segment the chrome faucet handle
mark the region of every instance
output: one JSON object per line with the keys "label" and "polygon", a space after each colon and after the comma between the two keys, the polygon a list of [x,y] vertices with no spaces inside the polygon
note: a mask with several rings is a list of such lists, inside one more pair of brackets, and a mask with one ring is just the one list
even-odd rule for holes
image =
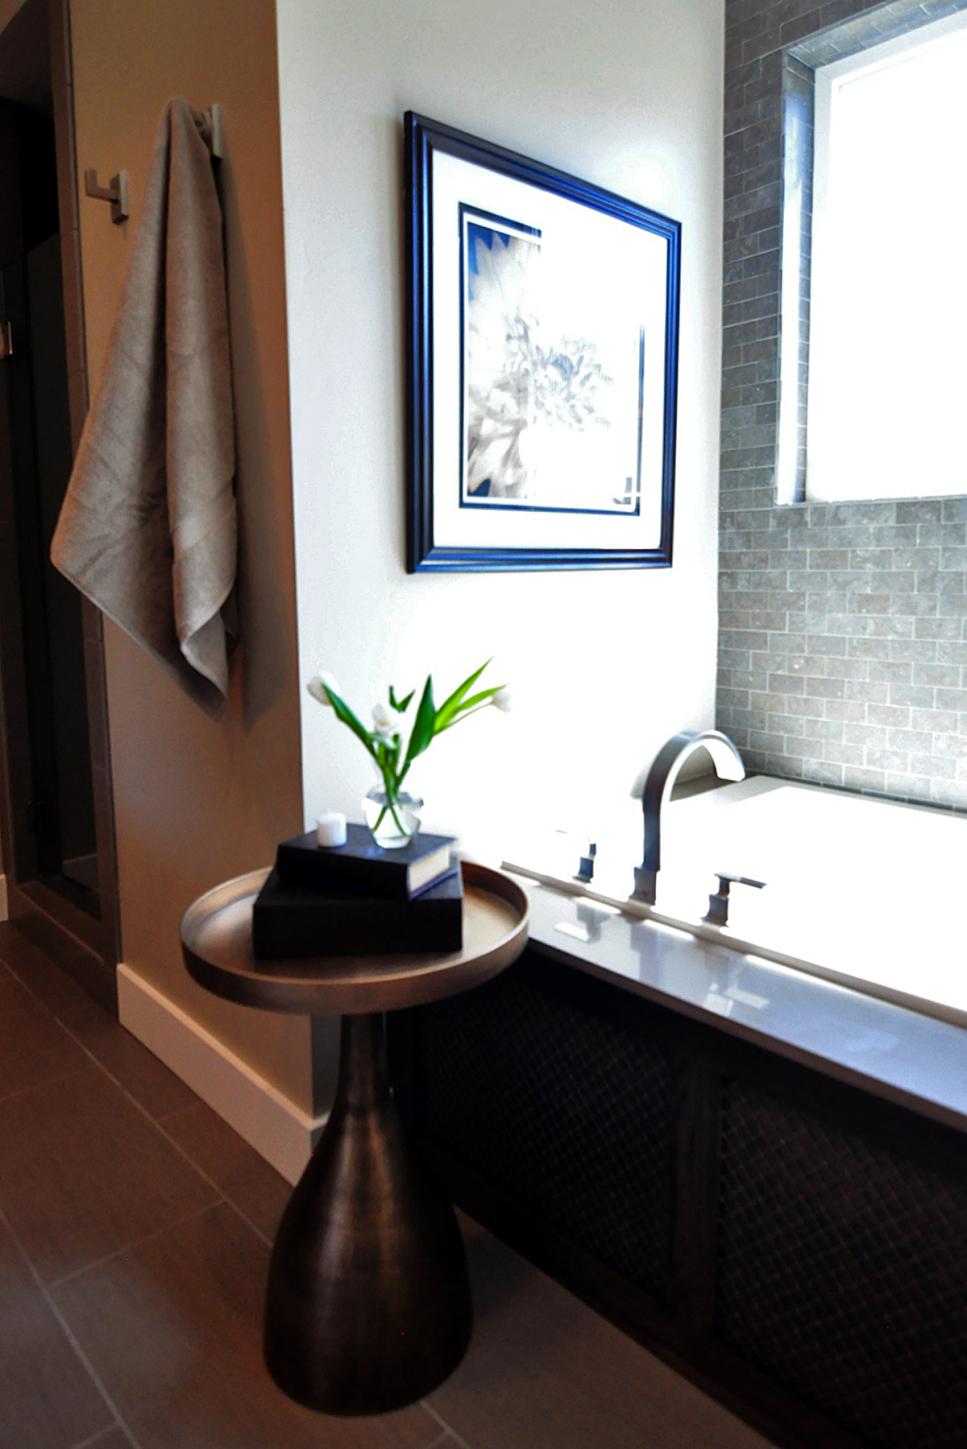
{"label": "chrome faucet handle", "polygon": [[703,920],[708,923],[724,927],[728,922],[730,889],[733,884],[745,885],[757,889],[764,889],[766,882],[738,875],[716,872],[719,885],[718,891],[709,895],[709,908]]}
{"label": "chrome faucet handle", "polygon": [[595,860],[597,852],[597,846],[595,842],[590,842],[587,847],[587,853],[580,858],[579,867],[573,879],[582,883],[590,883],[593,877]]}
{"label": "chrome faucet handle", "polygon": [[655,905],[656,901],[657,871],[643,865],[634,867],[634,879],[635,887],[630,898],[645,904]]}

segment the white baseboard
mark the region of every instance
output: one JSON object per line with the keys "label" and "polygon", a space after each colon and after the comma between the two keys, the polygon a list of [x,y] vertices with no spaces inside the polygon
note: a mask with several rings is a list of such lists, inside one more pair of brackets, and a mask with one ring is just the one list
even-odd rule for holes
{"label": "white baseboard", "polygon": [[120,1021],[292,1184],[298,1180],[327,1119],[310,1117],[255,1070],[127,964],[119,963],[117,970]]}
{"label": "white baseboard", "polygon": [[0,922],[6,921],[9,917],[7,887],[5,875],[0,874]]}

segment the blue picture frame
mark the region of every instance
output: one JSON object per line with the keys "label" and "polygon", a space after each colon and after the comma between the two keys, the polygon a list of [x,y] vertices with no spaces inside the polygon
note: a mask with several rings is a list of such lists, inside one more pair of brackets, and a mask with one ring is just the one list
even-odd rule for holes
{"label": "blue picture frame", "polygon": [[[668,567],[672,564],[681,255],[681,223],[585,181],[412,112],[405,113],[407,264],[407,568],[412,572]],[[553,251],[530,213],[546,215],[558,232],[608,226],[612,256],[628,257],[627,275],[612,279],[597,311],[592,290],[583,315],[601,319],[602,336],[620,338],[611,351],[573,327],[541,325],[535,295],[549,316],[567,317],[568,297],[556,308],[554,287],[566,273],[549,265]],[[505,328],[509,307],[525,336],[526,361]],[[492,204],[494,194],[517,200],[517,209]],[[494,357],[504,335],[511,353]]]}

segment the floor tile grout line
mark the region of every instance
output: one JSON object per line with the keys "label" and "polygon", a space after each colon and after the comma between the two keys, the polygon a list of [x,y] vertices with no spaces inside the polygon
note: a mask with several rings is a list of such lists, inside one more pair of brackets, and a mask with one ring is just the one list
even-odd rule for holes
{"label": "floor tile grout line", "polygon": [[133,1449],[140,1449],[138,1442],[116,1404],[60,1309],[46,1288],[16,1232],[4,1214],[0,1211],[0,1218],[16,1247],[30,1274],[78,1359],[101,1396],[106,1406],[115,1417],[114,1426],[105,1426],[105,1433],[111,1428],[120,1427],[130,1440]]}
{"label": "floor tile grout line", "polygon": [[[210,1175],[162,1125],[163,1118],[169,1118],[181,1112],[190,1110],[199,1104],[208,1105],[195,1093],[197,1100],[160,1118],[154,1117],[148,1110],[129,1090],[122,1081],[111,1072],[94,1054],[90,1049],[71,1029],[41,997],[36,996],[25,983],[21,982],[25,990],[37,1000],[76,1046],[84,1053],[90,1063],[108,1079],[131,1103],[135,1108],[160,1134],[164,1139],[217,1194],[217,1202],[207,1205],[212,1208],[223,1202],[234,1211],[237,1215],[263,1243],[271,1247],[272,1241],[224,1191]],[[68,1281],[83,1272],[88,1271],[86,1266],[75,1274],[67,1275],[56,1283]],[[79,1066],[63,1077],[50,1079],[52,1081],[63,1080],[81,1070]],[[117,1256],[127,1249],[123,1248],[107,1257]],[[55,970],[60,970],[55,961],[49,961]],[[120,1030],[124,1030],[120,1022],[113,1022]],[[0,1107],[6,1101],[11,1098],[0,1098]],[[35,1089],[31,1087],[21,1090],[25,1092]],[[48,1085],[45,1081],[34,1086]],[[179,1223],[190,1219],[178,1219]],[[169,1223],[168,1228],[177,1224]],[[197,1215],[192,1213],[189,1218]],[[97,1261],[107,1261],[106,1258]],[[23,1094],[17,1093],[10,1096]]]}
{"label": "floor tile grout line", "polygon": [[[175,1149],[179,1151],[194,1168],[221,1193],[226,1205],[233,1209],[243,1222],[269,1247],[273,1247],[273,1238],[264,1232],[236,1201],[216,1182],[184,1147],[170,1133],[164,1124],[172,1118],[194,1110],[199,1105],[209,1107],[200,1097],[197,1102],[153,1120],[154,1124]],[[255,1149],[251,1148],[263,1163],[267,1161]],[[230,1131],[234,1131],[224,1118],[219,1118]],[[207,1109],[214,1112],[214,1108]]]}
{"label": "floor tile grout line", "polygon": [[[272,1247],[272,1241],[225,1192],[217,1182],[171,1134],[162,1124],[164,1119],[155,1118],[133,1095],[121,1081],[111,1073],[103,1063],[99,1061],[79,1039],[73,1038],[95,1066],[131,1103],[134,1107],[178,1154],[218,1196],[218,1203],[208,1204],[214,1206],[223,1203],[232,1209],[247,1226],[268,1246]],[[199,1096],[198,1101],[178,1111],[192,1110],[196,1105],[207,1105]],[[177,1115],[170,1112],[167,1117]]]}
{"label": "floor tile grout line", "polygon": [[[0,964],[6,965],[13,981],[19,986],[38,1004],[69,1039],[78,1048],[120,1087],[121,1085],[107,1070],[59,1013],[59,1009],[53,1005],[30,984],[29,975],[25,978],[8,962],[0,955]],[[80,993],[87,998],[87,994],[49,954],[38,947],[32,947],[48,966],[72,983]],[[103,1012],[106,1022],[123,1030],[118,1019],[105,1010],[93,997],[88,997],[91,1006]]]}
{"label": "floor tile grout line", "polygon": [[[16,966],[6,957],[2,953],[2,941],[0,941],[0,965],[4,966],[9,973],[12,979],[25,989],[32,997],[45,1007],[50,1014],[54,1015],[53,1010],[49,1004],[20,973]],[[79,986],[68,973],[53,960],[46,952],[27,941],[30,948],[43,958],[46,964],[51,966],[67,979],[77,986],[78,991],[83,992],[84,988]]]}
{"label": "floor tile grout line", "polygon": [[[220,1196],[221,1200],[236,1213],[239,1217],[261,1241],[271,1248],[273,1239],[265,1234],[245,1212],[221,1187],[162,1124],[163,1119],[155,1119],[146,1114],[164,1139],[169,1143]],[[199,1104],[207,1106],[203,1099],[199,1098]],[[181,1110],[191,1110],[196,1104],[189,1107]],[[168,1117],[177,1115],[171,1112]]]}
{"label": "floor tile grout line", "polygon": [[87,1063],[82,1063],[77,1066],[17,1089],[11,1092],[0,1095],[0,1108],[32,1092],[69,1080],[87,1069]]}
{"label": "floor tile grout line", "polygon": [[[26,978],[19,974],[15,967],[0,955],[0,963],[6,966],[13,980],[39,1004],[65,1035],[122,1089],[127,1090],[107,1070],[59,1013],[59,1008],[52,1004],[30,984],[29,973]],[[28,942],[31,947],[44,961],[47,965],[75,987],[91,1006],[103,1014],[107,1024],[124,1030],[118,1018],[104,1008],[99,1001],[89,995],[47,951]]]}
{"label": "floor tile grout line", "polygon": [[421,1399],[420,1404],[453,1440],[460,1449],[472,1449],[468,1443],[443,1417],[427,1399]]}
{"label": "floor tile grout line", "polygon": [[[226,1203],[264,1243],[271,1247],[272,1241],[224,1191],[218,1183],[172,1135],[163,1125],[164,1118],[157,1118],[132,1094],[121,1080],[113,1075],[103,1063],[98,1060],[85,1044],[65,1027],[76,1043],[92,1062],[122,1093],[159,1134],[218,1195],[220,1200]],[[196,1092],[197,1101],[164,1116],[169,1118],[181,1111],[189,1111],[199,1104],[208,1106]],[[118,1022],[119,1029],[125,1030]]]}
{"label": "floor tile grout line", "polygon": [[[73,1035],[68,1028],[64,1028],[94,1066],[123,1094],[136,1110],[218,1195],[220,1200],[227,1200],[225,1193],[219,1185],[171,1135],[161,1126],[161,1122],[134,1096],[124,1083],[107,1068],[80,1039]],[[116,1023],[120,1030],[124,1030],[120,1023]],[[198,1102],[203,1102],[199,1096]]]}
{"label": "floor tile grout line", "polygon": [[241,1209],[237,1203],[226,1195],[223,1196],[224,1205],[233,1211],[240,1219],[259,1239],[270,1251],[273,1246],[273,1238],[267,1234]]}
{"label": "floor tile grout line", "polygon": [[[219,1185],[163,1126],[164,1120],[190,1110],[204,1100],[199,1097],[197,1102],[157,1118],[152,1115],[94,1054],[42,998],[36,996],[24,982],[20,984],[44,1007],[70,1039],[75,1043],[88,1059],[132,1104],[166,1141],[218,1195],[216,1201],[146,1236],[128,1244],[84,1267],[53,1282],[49,1286],[53,1289],[74,1281],[85,1274],[133,1249],[162,1235],[171,1228],[192,1221],[206,1212],[223,1204],[233,1211],[265,1245],[271,1248],[272,1241],[223,1190]],[[441,1429],[441,1434],[431,1441],[426,1449],[432,1449],[450,1437],[460,1449],[471,1449],[467,1443],[426,1400],[420,1403]],[[114,1407],[72,1335],[68,1334],[109,1404]],[[53,1301],[49,1296],[31,1262],[31,1270],[53,1307]],[[26,1258],[25,1250],[17,1238],[17,1247]],[[62,1315],[55,1309],[59,1321],[63,1322]],[[131,1432],[117,1415],[126,1432]],[[59,971],[55,962],[50,963]]]}
{"label": "floor tile grout line", "polygon": [[[92,1065],[111,1081],[141,1114],[160,1134],[166,1141],[218,1195],[218,1202],[223,1202],[234,1211],[237,1215],[263,1243],[271,1247],[272,1241],[249,1217],[240,1206],[231,1199],[211,1176],[191,1155],[162,1125],[162,1121],[184,1111],[190,1110],[199,1104],[206,1105],[197,1093],[193,1093],[197,1100],[160,1118],[155,1117],[128,1089],[123,1082],[108,1069],[66,1023],[59,1019],[51,1006],[31,991],[28,984],[21,982],[24,987],[53,1018],[65,1033],[84,1054]],[[54,961],[50,959],[50,963],[55,970],[61,970]],[[120,1031],[125,1029],[119,1022],[113,1021]],[[0,1106],[3,1101],[8,1099],[0,1099]],[[217,1202],[208,1206],[217,1206]],[[66,1275],[71,1278],[77,1275]],[[119,1253],[126,1250],[120,1248]]]}
{"label": "floor tile grout line", "polygon": [[99,1444],[109,1436],[115,1434],[121,1426],[117,1424],[106,1427],[106,1429],[99,1431],[94,1435],[72,1446],[71,1449],[96,1449]]}
{"label": "floor tile grout line", "polygon": [[[57,1010],[31,989],[28,983],[17,976],[12,967],[8,967],[15,979],[46,1011],[60,1028],[85,1055],[91,1063],[101,1071],[163,1135],[195,1169],[221,1193],[221,1189],[181,1146],[159,1125],[162,1121],[181,1112],[187,1111],[200,1103],[204,1104],[202,1099],[185,1083],[186,1088],[197,1100],[182,1107],[156,1117],[133,1095],[125,1084],[116,1076],[105,1065],[67,1023],[57,1014]],[[118,1019],[105,1011],[106,1022],[122,1031],[126,1030]],[[38,954],[46,956],[49,965],[55,970],[65,974],[56,961],[38,948]],[[92,1000],[92,1004],[98,1008],[98,1003]],[[0,955],[0,964],[5,964],[2,957]],[[154,1058],[164,1068],[159,1058]],[[150,1050],[139,1043],[145,1051]],[[8,1099],[0,1097],[0,1102]],[[65,1077],[73,1073],[64,1073]]]}
{"label": "floor tile grout line", "polygon": [[160,1125],[171,1121],[172,1118],[182,1116],[194,1110],[199,1103],[206,1105],[200,1097],[197,1102],[182,1106],[161,1114],[155,1119],[156,1123]]}
{"label": "floor tile grout line", "polygon": [[423,1449],[438,1449],[449,1440],[453,1443],[451,1433],[447,1430],[435,1435],[433,1439],[423,1446]]}
{"label": "floor tile grout line", "polygon": [[[225,1205],[238,1216],[263,1244],[271,1248],[271,1240],[223,1190],[217,1183],[147,1109],[53,1010],[51,1006],[35,993],[11,971],[13,978],[43,1007],[69,1039],[83,1052],[88,1061],[121,1092],[141,1115],[216,1194],[216,1199],[204,1207],[120,1248],[73,1273],[65,1275],[49,1285],[51,1289],[72,1282],[100,1266],[162,1235],[170,1229],[192,1221],[215,1207]],[[28,1263],[31,1272],[87,1370],[133,1443],[134,1439],[59,1311],[37,1272],[24,1247],[11,1228],[18,1250]],[[204,1101],[199,1097],[196,1101],[165,1116],[170,1117],[181,1111],[187,1111]],[[50,1081],[66,1080],[83,1069],[79,1067]],[[50,962],[54,969],[60,969],[55,962]],[[34,1086],[50,1085],[45,1081]],[[125,1029],[118,1023],[119,1030]]]}
{"label": "floor tile grout line", "polygon": [[223,1196],[216,1200],[179,1217],[170,1220],[165,1225],[126,1243],[108,1253],[45,1284],[48,1291],[52,1292],[113,1261],[127,1253],[149,1244],[172,1229],[185,1226],[209,1211],[224,1204],[225,1200]]}
{"label": "floor tile grout line", "polygon": [[[44,1012],[64,1034],[77,1044],[78,1040],[71,1028],[62,1020],[54,1006],[35,990],[30,981],[19,974],[13,966],[0,957],[0,968],[5,969],[9,976],[9,982],[16,986],[37,1005],[42,1008]],[[44,957],[46,964],[70,981],[66,973],[50,956],[38,951]],[[104,1010],[93,998],[89,998],[94,1006]],[[83,988],[73,982],[78,991],[83,993]],[[107,1019],[112,1020],[108,1012],[104,1012]]]}
{"label": "floor tile grout line", "polygon": [[[79,950],[88,956],[100,954],[100,950],[78,935],[66,924],[62,921],[53,921],[53,918],[47,918],[59,933],[68,938],[69,948],[73,953]],[[53,960],[45,948],[37,945],[29,937],[24,937],[17,927],[17,920],[9,917],[5,924],[13,926],[22,940],[26,939],[26,943],[39,954],[47,956],[47,960]],[[10,969],[14,970],[13,965],[6,961]],[[42,916],[47,914],[42,911]],[[0,960],[6,960],[1,956]],[[58,970],[64,970],[58,966]]]}

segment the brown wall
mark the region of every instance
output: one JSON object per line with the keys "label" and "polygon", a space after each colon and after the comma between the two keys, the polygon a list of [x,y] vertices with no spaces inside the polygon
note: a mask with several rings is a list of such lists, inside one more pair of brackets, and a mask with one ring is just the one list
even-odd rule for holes
{"label": "brown wall", "polygon": [[10,21],[22,7],[24,0],[0,0],[0,32],[2,32]]}
{"label": "brown wall", "polygon": [[312,1109],[309,1030],[305,1020],[263,1015],[218,1002],[194,986],[179,963],[178,921],[183,908],[206,887],[270,861],[276,840],[301,828],[300,752],[295,649],[294,579],[275,19],[273,0],[71,0],[78,171],[93,165],[103,181],[124,167],[130,174],[131,222],[115,227],[107,203],[80,198],[82,265],[89,366],[95,385],[132,248],[159,113],[170,95],[183,95],[200,108],[218,100],[223,108],[226,155],[220,167],[226,227],[239,460],[241,649],[235,660],[231,699],[223,720],[212,722],[118,628],[105,624],[123,960],[215,1034],[303,1108]]}

